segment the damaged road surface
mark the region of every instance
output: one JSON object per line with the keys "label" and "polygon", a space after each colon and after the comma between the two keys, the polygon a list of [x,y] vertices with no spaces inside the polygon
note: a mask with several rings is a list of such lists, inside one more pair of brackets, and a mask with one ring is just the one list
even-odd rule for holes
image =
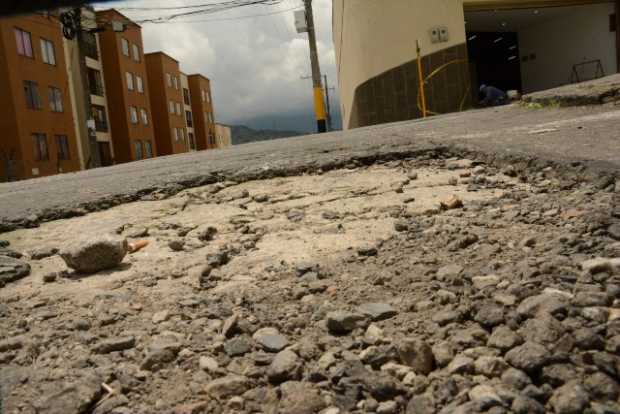
{"label": "damaged road surface", "polygon": [[[1,234],[0,271],[20,275],[3,279],[0,291],[0,390],[3,413],[121,414],[276,413],[618,413],[620,354],[620,207],[616,178],[546,163],[497,163],[432,154],[425,156],[243,183],[225,182],[184,190],[169,198],[138,201],[78,217]],[[91,247],[107,260],[87,260]]]}

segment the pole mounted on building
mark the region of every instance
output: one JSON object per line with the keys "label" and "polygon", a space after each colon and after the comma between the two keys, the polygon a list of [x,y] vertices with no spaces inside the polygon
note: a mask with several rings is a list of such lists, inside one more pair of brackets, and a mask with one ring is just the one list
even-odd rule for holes
{"label": "pole mounted on building", "polygon": [[[323,95],[323,88],[316,42],[316,36],[314,24],[312,5],[312,0],[304,0],[305,12],[305,27],[300,27],[299,20],[297,23],[297,31],[301,33],[306,32],[308,33],[312,74],[313,84],[313,90],[315,114],[317,125],[317,129],[319,133],[323,133],[327,131],[327,123],[325,105]],[[301,15],[296,14],[297,21]]]}
{"label": "pole mounted on building", "polygon": [[617,71],[620,72],[620,0],[616,0],[615,5],[615,18],[616,34],[617,64]]}
{"label": "pole mounted on building", "polygon": [[327,130],[329,131],[333,131],[332,117],[331,110],[330,97],[329,93],[330,89],[334,89],[329,87],[327,75],[323,75],[324,79],[325,99],[326,104],[327,126]]}

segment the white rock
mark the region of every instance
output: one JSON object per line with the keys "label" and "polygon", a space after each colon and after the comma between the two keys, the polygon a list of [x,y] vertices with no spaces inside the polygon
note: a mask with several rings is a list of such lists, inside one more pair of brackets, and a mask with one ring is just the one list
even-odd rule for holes
{"label": "white rock", "polygon": [[201,370],[212,373],[217,371],[219,369],[219,365],[217,361],[213,358],[211,357],[201,356],[199,360],[199,366]]}

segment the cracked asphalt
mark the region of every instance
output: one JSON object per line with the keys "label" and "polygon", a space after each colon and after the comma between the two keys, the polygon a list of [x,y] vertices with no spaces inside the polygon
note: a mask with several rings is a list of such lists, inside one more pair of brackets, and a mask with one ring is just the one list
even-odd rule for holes
{"label": "cracked asphalt", "polygon": [[238,146],[227,149],[175,155],[110,167],[25,181],[0,184],[0,222],[17,222],[25,220],[32,223],[62,217],[55,212],[86,206],[88,210],[97,210],[125,201],[135,200],[148,193],[167,186],[182,188],[229,180],[241,182],[259,178],[293,175],[319,169],[331,169],[345,165],[353,160],[404,157],[428,151],[449,149],[455,152],[472,152],[500,157],[521,157],[568,163],[579,162],[590,169],[616,174],[620,169],[620,138],[618,126],[620,119],[620,106],[613,104],[587,107],[534,109],[516,105],[444,115],[424,120],[410,121],[319,135],[311,135]]}

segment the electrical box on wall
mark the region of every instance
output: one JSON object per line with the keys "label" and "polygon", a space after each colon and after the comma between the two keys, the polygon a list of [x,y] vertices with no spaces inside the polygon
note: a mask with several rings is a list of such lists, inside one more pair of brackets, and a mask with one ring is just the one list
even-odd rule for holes
{"label": "electrical box on wall", "polygon": [[430,29],[430,34],[431,42],[434,43],[440,43],[449,41],[449,32],[447,27],[443,26],[438,26]]}
{"label": "electrical box on wall", "polygon": [[440,27],[439,28],[439,34],[440,42],[447,42],[449,39],[449,35],[448,28],[444,26]]}
{"label": "electrical box on wall", "polygon": [[304,33],[308,32],[308,28],[305,10],[298,10],[294,12],[295,24],[297,32],[298,33]]}

